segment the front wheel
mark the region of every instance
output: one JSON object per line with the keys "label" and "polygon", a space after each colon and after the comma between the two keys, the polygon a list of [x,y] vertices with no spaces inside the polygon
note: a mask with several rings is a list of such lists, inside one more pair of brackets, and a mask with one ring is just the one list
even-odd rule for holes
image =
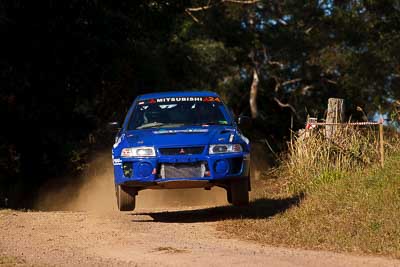
{"label": "front wheel", "polygon": [[227,199],[228,203],[232,204],[232,195],[230,185],[227,189],[226,187]]}
{"label": "front wheel", "polygon": [[135,208],[136,197],[136,193],[134,189],[129,188],[119,185],[116,188],[117,202],[119,211],[133,211]]}
{"label": "front wheel", "polygon": [[239,180],[235,180],[231,181],[230,186],[231,203],[235,206],[245,206],[249,204],[249,194],[248,190],[249,188],[249,184],[248,179],[241,179]]}

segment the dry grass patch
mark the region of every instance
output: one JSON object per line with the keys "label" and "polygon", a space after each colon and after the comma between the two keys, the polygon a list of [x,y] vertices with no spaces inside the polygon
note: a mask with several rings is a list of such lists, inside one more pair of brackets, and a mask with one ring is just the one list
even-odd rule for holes
{"label": "dry grass patch", "polygon": [[[273,245],[371,254],[391,256],[400,258],[400,155],[398,143],[386,144],[390,148],[388,158],[383,169],[375,163],[377,157],[375,147],[376,140],[368,136],[357,136],[358,133],[351,133],[354,142],[343,142],[338,150],[338,144],[329,140],[330,144],[321,136],[317,136],[312,140],[302,140],[298,142],[315,142],[314,147],[309,143],[299,143],[297,147],[293,147],[280,172],[289,181],[281,192],[259,191],[255,198],[272,199],[282,199],[297,195],[300,191],[304,194],[299,203],[271,217],[259,218],[250,218],[225,220],[219,223],[218,229],[239,237]],[[322,146],[329,145],[331,149]]]}
{"label": "dry grass patch", "polygon": [[28,267],[26,266],[31,266],[33,265],[29,265],[23,260],[18,258],[5,255],[0,255],[0,266],[2,267],[21,266]]}
{"label": "dry grass patch", "polygon": [[155,250],[155,251],[169,253],[175,254],[176,253],[184,253],[189,252],[188,250],[175,248],[173,247],[157,247]]}
{"label": "dry grass patch", "polygon": [[308,191],[314,187],[318,187],[321,183],[328,183],[333,180],[340,179],[342,173],[348,171],[353,171],[373,165],[379,162],[380,158],[379,149],[379,140],[376,128],[366,127],[361,128],[347,127],[340,127],[331,138],[326,138],[324,128],[316,129],[302,133],[289,146],[289,150],[280,170],[290,177],[290,190],[298,192]]}

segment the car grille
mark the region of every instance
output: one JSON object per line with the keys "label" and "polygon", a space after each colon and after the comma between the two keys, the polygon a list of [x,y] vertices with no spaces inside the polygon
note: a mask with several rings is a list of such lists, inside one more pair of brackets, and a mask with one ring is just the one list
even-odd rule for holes
{"label": "car grille", "polygon": [[204,150],[204,146],[198,146],[194,147],[186,147],[168,148],[160,148],[159,150],[161,155],[189,155],[202,154]]}
{"label": "car grille", "polygon": [[173,163],[175,164],[165,163],[161,164],[160,171],[160,178],[185,178],[204,177],[205,172],[207,168],[206,163],[204,162],[197,162],[195,163]]}

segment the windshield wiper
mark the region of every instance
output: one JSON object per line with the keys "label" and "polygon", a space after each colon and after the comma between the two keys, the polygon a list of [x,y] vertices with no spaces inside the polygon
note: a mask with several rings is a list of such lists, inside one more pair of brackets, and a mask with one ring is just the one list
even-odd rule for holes
{"label": "windshield wiper", "polygon": [[165,123],[156,122],[152,122],[150,123],[144,124],[136,128],[137,129],[143,129],[157,127],[165,125],[163,124]]}
{"label": "windshield wiper", "polygon": [[154,128],[160,128],[162,126],[164,128],[171,128],[183,126],[185,124],[179,123],[168,123],[152,122],[153,123],[148,123],[140,126],[135,129],[139,129]]}
{"label": "windshield wiper", "polygon": [[196,125],[194,126],[201,125],[222,125],[221,123],[214,121],[210,121],[206,122],[202,122],[191,124],[189,125]]}

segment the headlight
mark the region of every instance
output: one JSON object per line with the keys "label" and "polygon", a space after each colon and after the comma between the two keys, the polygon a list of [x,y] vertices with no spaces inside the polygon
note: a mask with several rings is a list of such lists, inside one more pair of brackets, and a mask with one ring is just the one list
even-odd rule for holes
{"label": "headlight", "polygon": [[209,152],[209,154],[213,154],[228,153],[242,152],[242,146],[239,144],[213,144],[215,145],[210,145]]}
{"label": "headlight", "polygon": [[156,155],[154,147],[135,147],[131,148],[126,148],[122,149],[121,156],[122,157],[155,157]]}

